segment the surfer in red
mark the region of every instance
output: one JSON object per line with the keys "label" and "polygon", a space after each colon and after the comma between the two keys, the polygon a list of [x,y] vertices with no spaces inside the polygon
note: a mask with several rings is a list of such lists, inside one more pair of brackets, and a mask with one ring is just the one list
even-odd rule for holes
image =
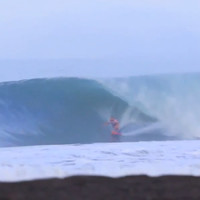
{"label": "surfer in red", "polygon": [[119,140],[119,136],[121,136],[120,127],[120,125],[118,120],[112,117],[110,119],[106,124],[107,125],[111,124],[110,125],[112,126],[113,130],[111,132],[112,138],[115,139]]}

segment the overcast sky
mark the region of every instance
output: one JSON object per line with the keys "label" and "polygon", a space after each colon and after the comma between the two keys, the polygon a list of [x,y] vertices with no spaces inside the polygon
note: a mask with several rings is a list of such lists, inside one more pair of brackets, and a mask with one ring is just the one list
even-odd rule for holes
{"label": "overcast sky", "polygon": [[[0,64],[2,59],[3,60],[31,60],[64,60],[78,60],[86,63],[91,62],[98,62],[94,67],[103,67],[112,69],[110,73],[117,67],[118,75],[126,70],[126,74],[139,74],[194,71],[200,71],[200,0],[194,0],[106,0],[19,0],[0,0]],[[0,67],[0,72],[5,71],[5,65],[1,64]]]}

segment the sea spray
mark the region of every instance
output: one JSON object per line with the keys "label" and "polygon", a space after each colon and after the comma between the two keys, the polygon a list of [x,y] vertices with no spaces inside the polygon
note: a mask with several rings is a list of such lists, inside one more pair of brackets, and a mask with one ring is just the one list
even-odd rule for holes
{"label": "sea spray", "polygon": [[200,117],[200,74],[196,73],[192,74],[163,75],[146,76],[142,76],[126,78],[111,79],[101,80],[101,82],[115,94],[121,97],[131,105],[136,107],[144,112],[149,115],[156,117],[165,129],[165,135],[174,136],[180,139],[195,139],[200,137],[200,125],[199,121]]}

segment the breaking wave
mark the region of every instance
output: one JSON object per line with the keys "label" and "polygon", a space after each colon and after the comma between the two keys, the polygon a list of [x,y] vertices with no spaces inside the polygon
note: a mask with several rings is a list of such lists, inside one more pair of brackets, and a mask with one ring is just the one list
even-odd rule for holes
{"label": "breaking wave", "polygon": [[162,140],[185,139],[196,139],[200,137],[200,91],[199,87],[200,83],[200,74],[192,74],[190,75],[176,75],[148,76],[116,79],[96,80],[76,78],[63,78],[37,79],[0,83],[0,146],[38,145],[49,144],[64,144],[81,143],[110,142],[112,137],[110,135],[111,127],[103,125],[112,115],[120,121],[122,136],[120,141],[143,141]]}
{"label": "breaking wave", "polygon": [[[102,83],[108,87],[111,91],[121,97],[131,105],[136,107],[147,114],[156,117],[163,128],[164,134],[169,137],[174,137],[177,139],[199,139],[200,137],[200,78],[200,73],[192,73],[190,74],[159,75],[151,76],[140,76],[136,77],[124,78],[102,80]],[[141,130],[135,131],[135,135],[137,133],[141,136]],[[156,134],[156,139],[161,135]]]}
{"label": "breaking wave", "polygon": [[104,123],[108,120],[110,116],[114,116],[118,119],[122,121],[126,118],[132,119],[133,123],[142,124],[153,123],[156,119],[145,114],[135,107],[136,108],[130,107],[130,105],[119,97],[114,95],[101,84],[94,80],[74,78],[57,78],[53,79],[37,79],[14,82],[1,83],[0,88],[0,145],[3,146],[30,145],[53,144],[80,143],[103,142],[110,141],[110,131],[109,127],[105,127]]}

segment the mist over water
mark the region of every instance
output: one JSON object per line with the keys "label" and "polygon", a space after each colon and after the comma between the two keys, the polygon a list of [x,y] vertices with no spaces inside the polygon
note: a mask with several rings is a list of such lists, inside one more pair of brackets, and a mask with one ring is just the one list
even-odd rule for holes
{"label": "mist over water", "polygon": [[154,116],[160,121],[167,131],[166,130],[166,134],[176,136],[183,139],[192,139],[200,137],[200,126],[199,122],[200,116],[200,91],[199,87],[200,83],[200,74],[196,73],[197,74],[188,74],[145,76],[141,76],[129,78],[116,79],[103,81],[105,85],[109,87],[112,91],[127,101],[132,105],[136,106],[144,112],[150,115]]}

